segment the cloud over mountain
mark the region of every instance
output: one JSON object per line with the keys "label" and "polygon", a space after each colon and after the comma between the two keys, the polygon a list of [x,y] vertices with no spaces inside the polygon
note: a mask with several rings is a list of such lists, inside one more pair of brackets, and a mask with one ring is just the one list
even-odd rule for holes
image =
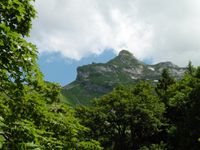
{"label": "cloud over mountain", "polygon": [[122,49],[127,49],[133,52],[139,59],[152,58],[154,62],[169,60],[181,65],[186,65],[189,60],[192,60],[195,65],[200,65],[200,27],[200,0],[150,0],[100,0],[51,0],[42,0],[40,1],[36,1],[35,5],[38,12],[38,18],[34,21],[33,28],[31,35],[31,41],[37,44],[40,52],[60,52],[65,57],[79,60],[80,59],[91,54],[100,54],[105,48],[111,48],[118,52]]}

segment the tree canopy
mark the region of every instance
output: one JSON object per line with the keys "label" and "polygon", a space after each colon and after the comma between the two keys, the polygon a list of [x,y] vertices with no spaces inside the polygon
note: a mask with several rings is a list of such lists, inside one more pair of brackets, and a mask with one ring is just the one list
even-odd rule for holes
{"label": "tree canopy", "polygon": [[115,89],[114,91],[95,101],[94,105],[88,108],[86,107],[81,107],[77,108],[77,116],[81,119],[83,124],[91,129],[90,135],[97,140],[102,142],[102,146],[113,149],[138,149],[140,146],[147,145],[150,143],[152,137],[159,133],[160,128],[164,125],[164,121],[162,115],[165,110],[164,104],[154,95],[154,91],[150,84],[145,82],[141,82],[135,86],[127,88],[128,87],[121,86]]}
{"label": "tree canopy", "polygon": [[31,28],[32,20],[36,17],[36,12],[32,4],[33,0],[2,0],[0,3],[0,143],[1,149],[59,149],[101,149],[97,141],[92,140],[84,136],[88,129],[81,125],[78,119],[74,117],[74,114],[72,109],[60,103],[59,102],[60,86],[56,84],[45,82],[38,66],[37,61],[37,47],[25,39],[29,34]]}
{"label": "tree canopy", "polygon": [[190,150],[196,150],[200,148],[199,137],[199,125],[200,121],[199,118],[200,114],[199,109],[200,78],[199,74],[200,70],[199,68],[193,68],[193,74],[187,72],[183,78],[179,80],[173,79],[168,71],[164,70],[159,81],[156,85],[146,82],[141,82],[132,86],[120,86],[114,89],[111,93],[107,94],[101,98],[95,100],[93,105],[88,107],[81,106],[76,109],[76,116],[81,119],[81,123],[91,129],[87,136],[91,137],[100,142],[105,149],[124,150],[122,149],[158,150],[181,150],[185,149]]}

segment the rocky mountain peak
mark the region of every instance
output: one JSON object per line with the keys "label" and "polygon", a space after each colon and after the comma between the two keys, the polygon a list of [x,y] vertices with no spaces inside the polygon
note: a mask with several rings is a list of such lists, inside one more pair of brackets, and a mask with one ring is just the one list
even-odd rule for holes
{"label": "rocky mountain peak", "polygon": [[[165,68],[169,70],[172,75],[177,79],[180,79],[183,75],[186,69],[185,68],[181,68],[177,66],[170,62],[162,62],[157,64],[151,65],[146,64],[134,57],[133,54],[126,50],[119,51],[119,55],[114,58],[106,63],[94,63],[87,65],[82,66],[77,68],[77,76],[76,80],[69,85],[65,86],[62,92],[65,98],[69,98],[71,102],[77,104],[77,103],[86,104],[90,102],[88,101],[94,98],[101,96],[111,91],[115,87],[119,84],[135,84],[141,80],[145,80],[155,82],[157,82],[162,72]],[[75,95],[72,93],[76,93]]]}
{"label": "rocky mountain peak", "polygon": [[116,65],[122,67],[133,66],[137,66],[143,64],[143,62],[139,61],[132,53],[126,50],[123,50],[119,52],[118,56],[117,56],[108,62],[108,64]]}
{"label": "rocky mountain peak", "polygon": [[178,66],[169,61],[165,62],[161,62],[156,65],[159,65],[163,67],[167,67],[178,68]]}
{"label": "rocky mountain peak", "polygon": [[133,56],[133,54],[126,50],[121,50],[118,55],[119,56]]}
{"label": "rocky mountain peak", "polygon": [[117,57],[120,58],[124,59],[122,58],[130,60],[132,59],[133,61],[133,59],[137,60],[137,58],[130,52],[126,50],[121,50],[118,55]]}

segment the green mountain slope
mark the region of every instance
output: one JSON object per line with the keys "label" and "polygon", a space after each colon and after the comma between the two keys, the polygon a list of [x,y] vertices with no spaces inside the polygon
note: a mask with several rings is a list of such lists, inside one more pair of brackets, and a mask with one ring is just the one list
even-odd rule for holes
{"label": "green mountain slope", "polygon": [[153,65],[148,65],[138,60],[129,52],[125,50],[122,50],[117,57],[111,60],[106,63],[95,63],[83,66],[77,68],[77,77],[75,81],[63,87],[62,92],[63,98],[61,99],[65,102],[68,102],[74,105],[77,104],[81,104],[88,105],[93,98],[101,96],[111,91],[115,87],[120,84],[132,84],[137,82],[141,80],[150,80],[154,82],[157,82],[164,68],[168,68],[172,75],[176,78],[181,78],[185,72],[185,68],[181,68],[175,65],[170,62],[164,62]]}

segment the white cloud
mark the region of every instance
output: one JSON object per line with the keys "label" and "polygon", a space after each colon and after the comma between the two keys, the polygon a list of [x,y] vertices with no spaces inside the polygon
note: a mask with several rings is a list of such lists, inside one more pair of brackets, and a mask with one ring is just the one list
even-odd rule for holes
{"label": "white cloud", "polygon": [[34,4],[38,12],[38,18],[34,22],[33,29],[31,35],[31,40],[37,44],[40,52],[60,52],[65,57],[66,57],[78,60],[90,54],[100,54],[105,48],[113,48],[117,52],[123,49],[127,49],[134,53],[135,56],[141,59],[152,58],[156,62],[169,60],[179,65],[186,65],[189,60],[192,60],[195,65],[200,65],[200,19],[200,4],[199,0],[127,0],[58,0],[39,0]]}

